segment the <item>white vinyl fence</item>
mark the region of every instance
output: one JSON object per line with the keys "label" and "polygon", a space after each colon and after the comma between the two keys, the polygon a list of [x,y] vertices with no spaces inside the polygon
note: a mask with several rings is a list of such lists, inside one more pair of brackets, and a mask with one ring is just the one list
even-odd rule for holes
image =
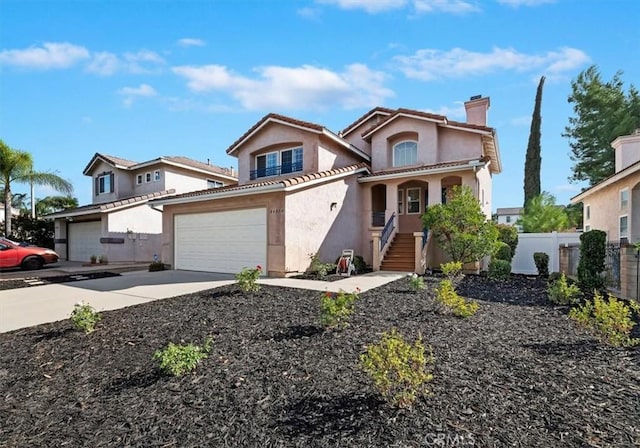
{"label": "white vinyl fence", "polygon": [[534,252],[546,252],[549,256],[549,272],[559,272],[559,246],[580,244],[580,238],[581,233],[563,233],[553,232],[551,233],[518,233],[518,244],[512,262],[512,273],[532,275],[537,275],[537,270],[533,257]]}

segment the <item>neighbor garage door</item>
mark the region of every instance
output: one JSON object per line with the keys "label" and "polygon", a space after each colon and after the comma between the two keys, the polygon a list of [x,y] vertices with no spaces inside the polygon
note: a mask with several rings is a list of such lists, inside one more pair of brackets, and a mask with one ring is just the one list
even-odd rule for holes
{"label": "neighbor garage door", "polygon": [[228,273],[237,273],[245,267],[253,267],[260,265],[266,273],[267,231],[267,215],[265,207],[245,210],[175,215],[175,269]]}
{"label": "neighbor garage door", "polygon": [[101,221],[92,221],[90,222],[73,222],[68,224],[68,256],[70,261],[76,261],[89,262],[92,255],[99,256],[104,255],[101,242],[100,244],[101,230]]}

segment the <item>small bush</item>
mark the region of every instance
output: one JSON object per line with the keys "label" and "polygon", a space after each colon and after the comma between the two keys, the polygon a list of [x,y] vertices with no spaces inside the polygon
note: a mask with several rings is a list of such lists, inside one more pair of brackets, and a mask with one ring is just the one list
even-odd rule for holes
{"label": "small bush", "polygon": [[506,261],[511,262],[513,255],[511,249],[508,244],[502,242],[498,242],[496,250],[493,259]]}
{"label": "small bush", "polygon": [[[516,227],[506,224],[497,224],[496,227],[499,233],[498,240],[506,244],[510,247],[512,258],[515,254],[518,243],[518,232]],[[513,258],[506,260],[511,262]]]}
{"label": "small bush", "polygon": [[603,290],[605,281],[601,274],[605,269],[606,247],[606,232],[599,230],[591,230],[580,235],[580,257],[577,272],[579,285],[584,291]]}
{"label": "small bush", "polygon": [[98,262],[101,264],[108,264],[108,257],[106,255],[102,255],[98,258]]}
{"label": "small bush", "polygon": [[538,273],[539,277],[547,278],[549,274],[548,265],[549,267],[549,254],[542,252],[535,252],[533,255],[534,260]]}
{"label": "small bush", "polygon": [[160,369],[169,374],[176,376],[180,376],[187,372],[194,370],[199,362],[206,358],[210,349],[212,338],[208,338],[203,347],[192,344],[183,345],[179,344],[169,343],[164,349],[158,350],[154,353],[153,358],[159,362]]}
{"label": "small bush", "polygon": [[556,272],[551,272],[548,277],[547,279],[547,283],[550,284],[551,284],[557,281],[561,278],[564,273]]}
{"label": "small bush", "polygon": [[355,255],[354,258],[353,263],[356,269],[357,273],[363,273],[365,272],[367,267],[366,263],[361,255]]}
{"label": "small bush", "polygon": [[343,328],[348,326],[348,321],[355,308],[355,303],[358,298],[359,288],[353,293],[345,293],[343,290],[336,294],[329,292],[323,294],[320,305],[321,311],[320,319],[323,326],[327,328]]}
{"label": "small bush", "polygon": [[425,385],[434,378],[429,369],[434,362],[433,355],[426,356],[424,346],[420,336],[413,344],[409,343],[393,328],[389,333],[384,332],[379,343],[367,347],[366,353],[360,355],[360,366],[372,379],[376,388],[386,400],[396,407],[410,407],[418,397],[429,393]]}
{"label": "small bush", "polygon": [[548,297],[551,302],[561,305],[568,305],[577,303],[581,294],[581,292],[577,285],[573,283],[569,283],[564,273],[561,274],[559,279],[550,283],[547,290]]}
{"label": "small bush", "polygon": [[149,266],[149,272],[154,272],[161,271],[165,270],[165,264],[159,261],[153,261]]}
{"label": "small bush", "polygon": [[511,271],[511,263],[508,261],[500,259],[495,259],[497,260],[493,260],[489,263],[487,276],[491,279],[497,280],[501,280],[508,279],[510,275]]}
{"label": "small bush", "polygon": [[260,285],[256,282],[260,276],[262,272],[262,268],[259,264],[256,268],[245,268],[240,272],[235,275],[236,280],[242,291],[246,293],[255,292],[259,291]]}
{"label": "small bush", "polygon": [[593,300],[589,300],[582,306],[570,310],[569,317],[596,334],[599,339],[604,342],[614,346],[630,346],[638,344],[640,340],[629,337],[635,324],[632,319],[632,309],[622,301],[609,294],[608,300],[604,300],[596,290]]}
{"label": "small bush", "polygon": [[92,264],[96,264],[97,262],[98,257],[95,255],[91,255],[90,258],[90,263]]}
{"label": "small bush", "polygon": [[455,316],[463,318],[469,317],[475,314],[479,308],[479,306],[476,302],[467,300],[457,294],[454,288],[452,280],[446,279],[440,282],[439,286],[436,290],[436,301],[443,305],[455,315]]}
{"label": "small bush", "polygon": [[456,262],[452,261],[447,263],[441,264],[441,270],[444,275],[453,283],[458,279],[461,274],[463,265],[462,262],[458,261]]}
{"label": "small bush", "polygon": [[71,315],[71,319],[75,327],[76,328],[83,331],[88,334],[94,331],[97,323],[101,320],[101,316],[91,305],[80,302],[75,305]]}
{"label": "small bush", "polygon": [[415,273],[409,275],[409,279],[410,285],[413,290],[417,292],[425,289],[426,287],[423,277],[418,275]]}

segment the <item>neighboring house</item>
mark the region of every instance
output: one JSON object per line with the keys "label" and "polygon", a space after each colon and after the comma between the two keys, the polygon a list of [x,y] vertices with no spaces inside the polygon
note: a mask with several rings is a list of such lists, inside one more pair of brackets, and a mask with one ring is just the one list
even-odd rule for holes
{"label": "neighboring house", "polygon": [[[0,203],[0,223],[4,223],[5,219],[5,207],[4,203]],[[20,213],[19,209],[13,208],[12,206],[11,213],[12,217],[18,217]]]}
{"label": "neighboring house", "polygon": [[615,152],[615,174],[579,194],[571,199],[572,204],[583,203],[583,221],[584,231],[595,230],[601,230],[606,232],[609,241],[625,241],[634,243],[640,241],[640,128],[634,134],[620,137],[613,141],[611,145]]}
{"label": "neighboring house", "polygon": [[524,208],[520,207],[512,207],[510,208],[497,208],[496,213],[497,224],[504,224],[513,226],[517,227],[518,231],[522,232],[522,226],[515,224],[522,216],[524,212]]}
{"label": "neighboring house", "polygon": [[63,259],[88,262],[92,255],[107,257],[108,261],[120,262],[127,261],[152,261],[161,248],[162,218],[161,210],[148,207],[149,200],[180,193],[207,188],[218,188],[238,183],[234,170],[230,168],[223,168],[184,157],[163,157],[140,163],[102,154],[96,153],[82,172],[93,179],[92,204],[47,215],[47,219],[55,219],[55,249]]}
{"label": "neighboring house", "polygon": [[259,264],[270,276],[285,276],[302,272],[309,266],[311,256],[317,253],[322,261],[334,262],[344,249],[353,249],[376,269],[423,271],[425,263],[435,265],[439,256],[434,244],[422,245],[423,227],[420,217],[427,206],[444,202],[453,185],[468,185],[477,197],[486,216],[490,218],[492,175],[500,172],[501,168],[496,131],[486,125],[489,98],[475,97],[466,103],[467,122],[454,122],[444,116],[415,110],[374,108],[337,134],[320,125],[269,113],[227,148],[227,153],[238,158],[238,185],[176,195],[150,201],[151,206],[163,206],[163,261],[178,269],[233,273]]}

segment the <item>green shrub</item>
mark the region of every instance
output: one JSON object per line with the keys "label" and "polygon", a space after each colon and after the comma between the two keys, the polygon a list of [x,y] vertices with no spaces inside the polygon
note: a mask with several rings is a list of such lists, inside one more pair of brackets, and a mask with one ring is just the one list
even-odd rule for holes
{"label": "green shrub", "polygon": [[549,255],[544,252],[535,252],[533,255],[534,260],[538,273],[539,277],[547,278],[549,274]]}
{"label": "green shrub", "polygon": [[328,274],[334,272],[337,266],[337,262],[335,263],[325,263],[321,262],[317,253],[315,254],[309,254],[310,260],[311,260],[307,273],[315,274],[318,278],[322,279],[326,278]]}
{"label": "green shrub", "polygon": [[564,273],[556,272],[551,272],[548,277],[547,279],[547,283],[550,284],[551,284],[557,281],[561,278]]}
{"label": "green shrub", "polygon": [[83,331],[88,334],[95,330],[95,325],[101,320],[101,316],[91,305],[80,302],[75,305],[71,315],[71,320],[76,328]]}
{"label": "green shrub", "polygon": [[458,261],[456,262],[452,261],[447,263],[441,264],[441,270],[444,275],[453,283],[458,279],[461,274],[463,265],[462,262]]}
{"label": "green shrub", "polygon": [[153,261],[149,266],[149,272],[154,272],[161,271],[165,270],[165,264],[159,261]]}
{"label": "green shrub", "polygon": [[479,308],[479,306],[475,301],[466,300],[462,297],[458,295],[454,288],[452,280],[446,279],[440,282],[439,286],[436,290],[436,301],[443,305],[455,315],[455,316],[463,318],[469,317],[475,314]]}
{"label": "green shrub", "polygon": [[95,255],[91,255],[90,258],[90,263],[92,264],[96,264],[97,262],[98,257]]}
{"label": "green shrub", "polygon": [[176,376],[180,376],[187,372],[194,370],[199,363],[206,358],[211,346],[212,338],[208,338],[205,343],[204,348],[190,343],[185,345],[170,343],[163,349],[157,350],[152,357],[159,362],[160,369],[169,374]]}
{"label": "green shrub", "polygon": [[361,367],[372,379],[376,388],[384,398],[394,406],[401,407],[410,407],[418,397],[429,393],[426,384],[432,380],[433,376],[430,372],[430,368],[434,361],[432,353],[426,356],[424,346],[420,337],[412,344],[405,341],[403,337],[393,328],[390,333],[384,332],[379,343],[368,346],[366,352],[360,356]]}
{"label": "green shrub", "polygon": [[358,273],[362,273],[366,271],[367,266],[366,263],[361,255],[355,255],[354,258],[353,263]]}
{"label": "green shrub", "polygon": [[425,289],[426,287],[423,277],[414,273],[409,275],[409,279],[411,288],[415,291],[417,292]]}
{"label": "green shrub", "polygon": [[582,306],[570,310],[569,317],[590,330],[595,333],[598,338],[604,342],[614,346],[631,346],[639,343],[640,339],[635,339],[630,337],[631,332],[635,324],[632,319],[632,309],[622,301],[609,294],[608,300],[604,300],[598,291],[596,291],[593,300],[589,300]]}
{"label": "green shrub", "polygon": [[580,257],[577,271],[578,275],[578,282],[583,291],[602,290],[604,287],[604,278],[600,275],[605,269],[606,245],[606,232],[599,230],[591,230],[580,235]]}
{"label": "green shrub", "polygon": [[358,298],[359,288],[353,293],[346,293],[341,290],[335,295],[331,292],[327,292],[322,295],[320,305],[321,313],[320,318],[322,325],[328,328],[343,328],[348,326],[348,321],[355,308],[355,303]]}
{"label": "green shrub", "polygon": [[108,264],[108,257],[106,255],[102,255],[98,258],[98,262],[101,264]]}
{"label": "green shrub", "polygon": [[500,259],[490,261],[488,268],[488,278],[496,280],[502,280],[510,278],[511,268],[511,263],[508,261]]}
{"label": "green shrub", "polygon": [[496,250],[493,258],[497,260],[501,260],[511,262],[513,256],[512,251],[508,244],[502,242],[498,242]]}
{"label": "green shrub", "polygon": [[246,267],[240,272],[235,275],[236,280],[241,289],[246,293],[259,291],[260,285],[256,282],[260,276],[262,272],[262,267],[259,265],[252,269]]}
{"label": "green shrub", "polygon": [[581,292],[577,285],[573,283],[569,283],[563,272],[556,281],[550,282],[547,291],[548,297],[551,302],[561,305],[568,305],[577,303],[580,296]]}
{"label": "green shrub", "polygon": [[[518,243],[518,232],[516,227],[506,224],[497,224],[496,227],[498,230],[498,240],[506,244],[510,247],[511,251],[511,256],[515,255],[516,250]],[[512,257],[508,261],[512,262]]]}

